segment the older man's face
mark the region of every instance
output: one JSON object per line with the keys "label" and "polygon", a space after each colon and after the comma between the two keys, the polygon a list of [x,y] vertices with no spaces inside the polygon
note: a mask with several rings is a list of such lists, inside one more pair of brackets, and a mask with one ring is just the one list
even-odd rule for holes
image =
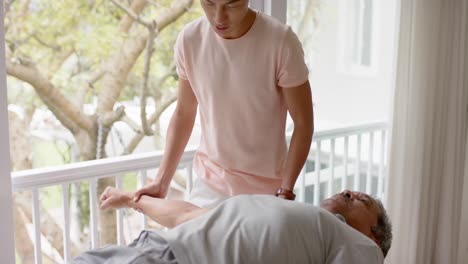
{"label": "older man's face", "polygon": [[377,225],[378,221],[379,208],[375,200],[367,194],[360,192],[355,192],[346,190],[325,200],[321,203],[321,207],[335,214],[339,214],[345,217],[347,224],[374,240],[375,238],[371,231],[371,227]]}

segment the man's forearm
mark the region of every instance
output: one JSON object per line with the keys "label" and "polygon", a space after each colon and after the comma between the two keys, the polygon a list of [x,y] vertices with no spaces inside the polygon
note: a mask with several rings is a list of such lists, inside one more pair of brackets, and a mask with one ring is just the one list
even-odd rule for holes
{"label": "man's forearm", "polygon": [[288,153],[286,165],[284,173],[282,185],[281,187],[289,190],[293,190],[295,183],[306,160],[309,152],[312,139],[313,131],[313,123],[312,125],[302,126],[295,126],[293,134],[291,140]]}
{"label": "man's forearm", "polygon": [[158,175],[155,180],[160,181],[167,186],[168,186],[177,168],[177,166],[183,154],[193,129],[195,119],[196,115],[196,109],[194,114],[190,113],[182,113],[176,110],[170,122],[167,133],[166,145],[164,155],[162,160],[158,171]]}
{"label": "man's forearm", "polygon": [[286,167],[283,173],[282,189],[293,190],[295,183],[309,153],[314,127],[313,108],[311,90],[309,81],[306,81],[305,83],[296,87],[285,89],[283,89],[283,92],[288,111],[294,123],[294,130],[290,145],[286,163]]}

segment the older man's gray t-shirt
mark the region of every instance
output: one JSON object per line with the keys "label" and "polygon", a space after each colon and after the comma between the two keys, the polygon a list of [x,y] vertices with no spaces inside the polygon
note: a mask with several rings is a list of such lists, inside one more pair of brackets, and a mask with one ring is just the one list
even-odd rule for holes
{"label": "older man's gray t-shirt", "polygon": [[311,205],[283,200],[273,196],[265,195],[244,195],[231,198],[202,216],[187,222],[167,232],[165,236],[179,263],[214,263],[218,264],[227,263],[295,263],[334,264],[343,263],[350,264],[383,263],[383,256],[377,245],[368,238],[339,220],[329,212]]}

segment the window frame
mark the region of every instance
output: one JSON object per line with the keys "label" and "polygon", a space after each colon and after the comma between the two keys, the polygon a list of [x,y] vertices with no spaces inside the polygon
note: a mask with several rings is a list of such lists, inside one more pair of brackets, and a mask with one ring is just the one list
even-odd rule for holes
{"label": "window frame", "polygon": [[287,1],[269,0],[251,0],[250,2],[250,6],[254,9],[267,14],[278,19],[280,21],[286,24],[287,20]]}
{"label": "window frame", "polygon": [[[5,45],[0,45],[0,120],[6,120],[5,125],[0,126],[0,206],[0,210],[2,213],[2,221],[0,227],[0,233],[3,237],[0,241],[0,248],[2,248],[2,259],[7,263],[16,263],[15,256],[14,230],[12,200],[12,185],[10,161],[9,134],[8,115],[7,85],[6,80],[6,64]],[[0,8],[0,42],[5,44],[4,19],[4,8]],[[2,7],[4,6],[4,1],[1,1]]]}
{"label": "window frame", "polygon": [[[381,23],[380,17],[381,6],[380,1],[372,0],[372,7],[371,22],[373,26],[370,33],[370,47],[371,45],[370,54],[370,65],[366,66],[351,62],[348,59],[348,48],[347,33],[349,33],[349,25],[348,20],[350,15],[349,12],[351,1],[340,1],[339,4],[338,16],[337,47],[337,73],[341,75],[349,75],[355,77],[375,77],[379,72],[380,57],[379,56],[380,39],[378,37],[378,29]],[[355,34],[362,33],[363,23],[357,30],[357,33],[355,29]],[[359,2],[364,0],[355,0]]]}

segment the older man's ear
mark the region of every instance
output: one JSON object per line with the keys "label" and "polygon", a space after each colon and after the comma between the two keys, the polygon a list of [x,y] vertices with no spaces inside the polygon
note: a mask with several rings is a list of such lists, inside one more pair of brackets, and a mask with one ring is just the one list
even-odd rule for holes
{"label": "older man's ear", "polygon": [[375,236],[373,231],[371,231],[371,235],[370,237],[380,248],[381,246],[381,242],[375,237],[377,236]]}

